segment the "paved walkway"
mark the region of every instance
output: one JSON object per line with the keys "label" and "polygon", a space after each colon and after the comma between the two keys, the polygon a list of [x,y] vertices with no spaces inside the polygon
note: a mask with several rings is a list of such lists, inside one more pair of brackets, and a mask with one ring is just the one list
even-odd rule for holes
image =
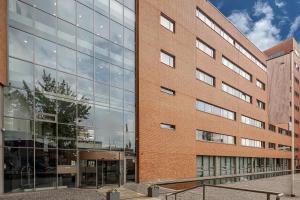
{"label": "paved walkway", "polygon": [[[223,184],[230,187],[234,187],[247,189],[262,190],[276,192],[285,194],[286,195],[280,199],[283,200],[300,200],[300,173],[295,176],[295,189],[296,197],[294,198],[289,197],[288,194],[290,194],[290,175],[284,176],[274,177],[265,179],[261,179],[250,181],[239,182],[235,183]],[[223,189],[217,188],[207,188],[206,193],[206,199],[209,200],[242,200],[240,199],[247,200],[265,200],[267,195],[261,194],[257,194],[246,192],[230,190]],[[202,188],[198,188],[200,189],[195,189],[177,196],[177,200],[194,200],[192,199],[202,200]],[[169,198],[169,200],[176,199],[173,197]],[[162,194],[161,199],[165,199]],[[271,199],[275,199],[274,195]]]}

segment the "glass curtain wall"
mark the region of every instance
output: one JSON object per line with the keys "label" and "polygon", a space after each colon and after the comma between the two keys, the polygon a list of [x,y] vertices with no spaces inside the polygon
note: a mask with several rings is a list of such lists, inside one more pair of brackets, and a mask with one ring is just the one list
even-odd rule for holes
{"label": "glass curtain wall", "polygon": [[5,175],[5,192],[24,191],[40,188],[75,187],[76,171],[72,170],[66,172],[62,166],[67,166],[73,169],[77,164],[77,151],[82,149],[91,150],[110,150],[125,151],[126,155],[135,156],[135,0],[9,0],[8,10],[9,70],[8,75],[10,84],[5,88],[4,101],[4,126],[6,130],[4,135],[5,151],[4,165]]}

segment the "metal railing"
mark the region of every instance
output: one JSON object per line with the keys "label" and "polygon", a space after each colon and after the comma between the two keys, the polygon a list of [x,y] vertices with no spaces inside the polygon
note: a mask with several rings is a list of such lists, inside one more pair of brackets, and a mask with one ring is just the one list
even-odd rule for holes
{"label": "metal railing", "polygon": [[181,194],[185,192],[187,192],[191,190],[201,188],[201,186],[203,190],[202,193],[202,200],[206,200],[206,188],[209,187],[219,188],[229,190],[241,191],[246,192],[261,194],[265,194],[267,200],[271,200],[271,197],[272,195],[276,197],[276,200],[280,200],[280,198],[285,194],[281,193],[271,192],[269,191],[255,190],[239,188],[224,186],[215,185],[203,184],[204,185],[197,186],[187,189],[179,191],[169,194],[168,193],[165,197],[166,200],[168,200],[168,198],[174,196],[174,199],[177,200],[177,195]]}

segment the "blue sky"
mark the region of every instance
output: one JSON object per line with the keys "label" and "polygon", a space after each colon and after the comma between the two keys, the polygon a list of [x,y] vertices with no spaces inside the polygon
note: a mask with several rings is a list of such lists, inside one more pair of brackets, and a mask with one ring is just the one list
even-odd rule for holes
{"label": "blue sky", "polygon": [[286,39],[291,36],[295,37],[298,42],[300,42],[300,0],[208,0],[212,3],[234,24],[261,50],[265,50]]}

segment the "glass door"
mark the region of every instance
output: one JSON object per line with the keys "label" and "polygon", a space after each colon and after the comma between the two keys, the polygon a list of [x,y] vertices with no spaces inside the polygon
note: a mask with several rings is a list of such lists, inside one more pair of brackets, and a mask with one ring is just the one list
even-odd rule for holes
{"label": "glass door", "polygon": [[81,160],[80,165],[80,170],[81,182],[81,186],[86,187],[96,187],[96,160]]}
{"label": "glass door", "polygon": [[119,161],[102,160],[98,160],[97,163],[97,186],[98,188],[104,185],[113,184],[117,185],[118,183],[119,185],[119,180],[120,176],[119,171]]}
{"label": "glass door", "polygon": [[98,179],[97,182],[97,188],[102,187],[104,185],[103,182],[103,161],[101,160],[97,160],[97,174],[98,172],[97,179]]}

